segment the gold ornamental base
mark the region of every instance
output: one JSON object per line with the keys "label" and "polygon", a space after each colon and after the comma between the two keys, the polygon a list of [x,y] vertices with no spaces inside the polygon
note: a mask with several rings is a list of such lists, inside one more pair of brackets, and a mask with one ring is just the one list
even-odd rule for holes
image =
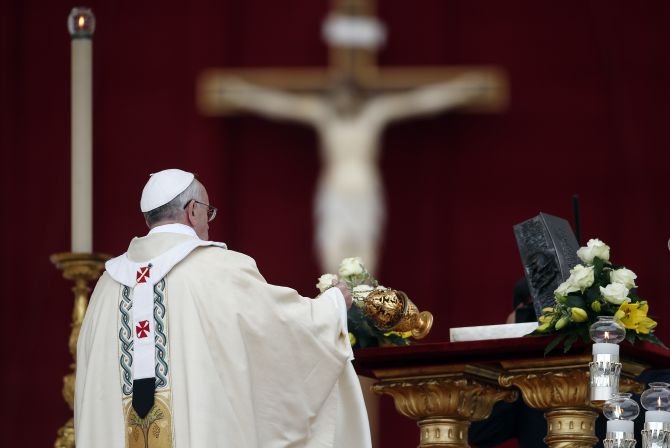
{"label": "gold ornamental base", "polygon": [[[74,395],[76,364],[76,349],[78,336],[88,303],[90,292],[89,283],[97,280],[104,268],[105,261],[112,257],[108,255],[93,253],[59,253],[51,256],[50,259],[58,269],[62,271],[65,279],[73,281],[74,305],[72,314],[71,331],[69,339],[69,349],[75,362],[71,366],[72,371],[64,376],[62,393],[71,410],[74,411]],[[54,448],[75,448],[75,443],[73,418],[70,418],[63,427],[58,430],[57,438],[54,444]]]}
{"label": "gold ornamental base", "polygon": [[556,448],[591,448],[599,441],[595,434],[595,422],[598,416],[598,412],[582,409],[558,409],[546,412],[545,416],[547,420],[547,435],[544,440],[549,447]]}
{"label": "gold ornamental base", "polygon": [[422,420],[417,423],[420,429],[420,447],[467,447],[468,430],[470,425],[470,421],[450,418],[432,418]]}

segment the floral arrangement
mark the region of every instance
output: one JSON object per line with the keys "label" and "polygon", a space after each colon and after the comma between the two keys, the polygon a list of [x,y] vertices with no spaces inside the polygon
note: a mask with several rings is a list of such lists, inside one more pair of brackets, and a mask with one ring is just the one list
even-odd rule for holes
{"label": "floral arrangement", "polygon": [[531,334],[543,334],[560,333],[547,347],[546,354],[562,342],[566,353],[579,337],[590,343],[589,328],[600,316],[613,316],[621,322],[626,329],[626,339],[632,344],[637,340],[645,340],[667,348],[653,333],[657,323],[648,316],[649,304],[637,295],[635,281],[637,277],[635,273],[626,267],[613,265],[610,261],[610,247],[598,239],[590,239],[586,246],[579,249],[577,255],[583,263],[575,266],[570,272],[570,277],[554,291],[555,303],[553,307],[544,308],[539,319],[539,327]]}
{"label": "floral arrangement", "polygon": [[353,348],[361,348],[379,346],[387,346],[410,345],[411,332],[398,333],[394,331],[384,332],[376,328],[364,312],[363,303],[368,294],[377,289],[386,290],[367,270],[359,257],[345,258],[339,266],[337,275],[328,273],[321,276],[316,286],[322,293],[339,281],[343,281],[352,293],[353,302],[348,314],[348,325],[350,342]]}

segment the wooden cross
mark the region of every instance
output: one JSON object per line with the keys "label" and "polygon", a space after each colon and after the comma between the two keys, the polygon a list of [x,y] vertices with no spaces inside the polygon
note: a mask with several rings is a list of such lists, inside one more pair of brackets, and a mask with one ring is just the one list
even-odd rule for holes
{"label": "wooden cross", "polygon": [[327,39],[330,44],[330,64],[324,68],[208,69],[199,77],[197,98],[201,112],[210,116],[246,112],[256,113],[271,118],[298,121],[314,127],[319,135],[324,165],[319,178],[316,210],[317,246],[323,271],[333,272],[342,258],[361,255],[371,273],[375,270],[385,215],[381,177],[377,164],[381,135],[385,126],[394,121],[456,109],[471,112],[496,112],[505,108],[507,101],[507,82],[504,72],[496,67],[379,67],[376,63],[376,50],[383,39],[383,27],[375,17],[372,0],[335,0],[334,7],[326,23]]}

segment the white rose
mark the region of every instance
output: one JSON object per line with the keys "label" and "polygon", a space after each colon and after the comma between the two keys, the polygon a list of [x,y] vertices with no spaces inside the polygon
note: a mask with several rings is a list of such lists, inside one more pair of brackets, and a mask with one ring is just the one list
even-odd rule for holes
{"label": "white rose", "polygon": [[364,267],[362,262],[359,257],[353,257],[351,258],[345,258],[341,263],[338,270],[338,274],[342,277],[346,277],[354,275],[362,274],[364,271]]}
{"label": "white rose", "polygon": [[562,283],[558,286],[558,287],[554,292],[554,293],[556,297],[565,298],[569,293],[578,291],[580,288],[567,281]]}
{"label": "white rose", "polygon": [[578,257],[585,263],[589,265],[593,263],[594,258],[597,257],[604,261],[609,261],[610,253],[610,248],[603,242],[597,239],[590,239],[588,242],[586,247],[581,247],[577,252]]}
{"label": "white rose", "polygon": [[318,282],[316,286],[320,291],[322,293],[328,289],[333,286],[333,281],[337,281],[338,279],[337,275],[326,273],[328,274],[323,274],[320,278],[319,276]]}
{"label": "white rose", "polygon": [[634,272],[626,268],[621,268],[610,272],[610,279],[612,283],[618,283],[622,284],[629,289],[636,288],[635,281],[637,277]]}
{"label": "white rose", "polygon": [[627,296],[629,291],[623,284],[619,283],[610,283],[606,288],[600,287],[600,291],[605,300],[610,303],[617,305],[620,305],[621,303],[631,301]]}
{"label": "white rose", "polygon": [[570,276],[566,282],[582,291],[593,285],[594,279],[594,267],[590,266],[586,267],[582,265],[577,265],[572,269],[570,271]]}

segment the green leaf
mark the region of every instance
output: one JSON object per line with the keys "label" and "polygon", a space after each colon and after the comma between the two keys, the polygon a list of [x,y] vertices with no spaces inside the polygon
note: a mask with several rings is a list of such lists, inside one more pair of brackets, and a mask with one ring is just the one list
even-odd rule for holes
{"label": "green leaf", "polygon": [[578,337],[578,335],[574,333],[570,333],[566,338],[564,342],[564,353],[567,353],[570,349]]}
{"label": "green leaf", "polygon": [[544,351],[545,356],[555,348],[566,336],[565,334],[560,334],[550,342],[547,346]]}
{"label": "green leaf", "polygon": [[604,271],[604,261],[598,257],[594,257],[593,261],[594,273],[594,279],[598,280],[602,275]]}
{"label": "green leaf", "polygon": [[604,260],[597,256],[593,258],[593,264],[598,270],[602,270],[605,264]]}
{"label": "green leaf", "polygon": [[601,311],[599,315],[609,316],[613,316],[616,311],[617,310],[612,310],[611,306],[608,301],[603,303],[601,303]]}
{"label": "green leaf", "polygon": [[354,348],[360,348],[395,345],[393,346],[409,345],[412,341],[401,337],[397,335],[393,335],[385,336],[385,331],[380,330],[374,326],[365,313],[361,306],[352,306],[348,313],[348,324],[349,332],[353,334],[356,339],[356,343],[354,344]]}
{"label": "green leaf", "polygon": [[637,335],[640,340],[644,340],[655,344],[665,349],[669,349],[661,340],[652,333],[648,334],[639,334]]}
{"label": "green leaf", "polygon": [[606,262],[601,259],[596,257],[593,264],[594,266],[594,286],[599,290],[598,286],[605,286],[610,283],[609,272],[611,269]]}
{"label": "green leaf", "polygon": [[584,325],[580,325],[577,331],[577,333],[585,343],[589,344],[593,341],[591,341],[590,332],[590,326],[589,321],[584,323]]}
{"label": "green leaf", "polygon": [[357,344],[362,348],[370,347],[374,347],[379,345],[377,340],[376,339],[364,334],[360,334],[357,338]]}
{"label": "green leaf", "polygon": [[567,297],[566,304],[570,307],[578,307],[584,309],[586,306],[584,299],[580,296],[568,295]]}
{"label": "green leaf", "polygon": [[585,290],[585,296],[589,303],[589,304],[594,301],[599,299],[600,297],[600,293],[599,286],[594,280],[594,284],[590,287]]}

